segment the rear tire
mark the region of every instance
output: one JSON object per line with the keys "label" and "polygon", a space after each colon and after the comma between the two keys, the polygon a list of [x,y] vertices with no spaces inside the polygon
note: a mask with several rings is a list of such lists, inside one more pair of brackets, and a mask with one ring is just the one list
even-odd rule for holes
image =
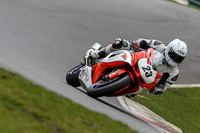
{"label": "rear tire", "polygon": [[133,82],[132,81],[132,80],[129,74],[127,73],[124,74],[119,76],[111,80],[107,81],[100,80],[98,81],[89,88],[88,89],[87,91],[88,95],[95,98],[96,97],[107,96],[113,94],[115,92],[120,90],[124,88]]}
{"label": "rear tire", "polygon": [[80,64],[81,65],[77,65],[77,66],[73,68],[69,71],[68,72],[66,76],[66,80],[69,85],[76,87],[80,86],[80,83],[78,77],[80,72],[80,68],[81,68],[84,66]]}

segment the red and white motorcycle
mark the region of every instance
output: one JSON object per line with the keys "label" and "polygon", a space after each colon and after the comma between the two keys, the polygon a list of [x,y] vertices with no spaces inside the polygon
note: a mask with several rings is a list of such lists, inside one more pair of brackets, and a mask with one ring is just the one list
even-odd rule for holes
{"label": "red and white motorcycle", "polygon": [[86,90],[88,95],[92,97],[111,96],[119,96],[129,94],[136,94],[141,92],[141,88],[145,88],[149,90],[155,86],[158,81],[162,76],[162,71],[165,67],[162,62],[164,58],[164,56],[155,50],[150,47],[147,51],[133,52],[125,50],[119,50],[111,53],[104,58],[100,59],[96,61],[92,61],[90,57],[85,55],[85,62],[77,66],[72,69],[67,73],[66,78],[67,83],[75,87],[82,86]]}

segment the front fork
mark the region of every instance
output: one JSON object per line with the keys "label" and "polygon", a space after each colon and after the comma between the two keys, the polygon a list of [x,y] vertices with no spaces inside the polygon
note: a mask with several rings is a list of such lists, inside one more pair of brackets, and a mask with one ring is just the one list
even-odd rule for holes
{"label": "front fork", "polygon": [[85,62],[85,66],[88,66],[89,64],[89,56],[87,54],[84,59],[85,59],[84,62]]}

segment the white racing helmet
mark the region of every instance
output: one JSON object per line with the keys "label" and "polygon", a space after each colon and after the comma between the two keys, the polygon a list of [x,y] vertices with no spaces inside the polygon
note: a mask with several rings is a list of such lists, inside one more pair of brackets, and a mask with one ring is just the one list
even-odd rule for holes
{"label": "white racing helmet", "polygon": [[177,66],[183,61],[187,54],[188,50],[186,43],[178,39],[174,39],[176,40],[171,41],[166,48],[165,53],[165,57],[168,65],[172,67],[176,67]]}

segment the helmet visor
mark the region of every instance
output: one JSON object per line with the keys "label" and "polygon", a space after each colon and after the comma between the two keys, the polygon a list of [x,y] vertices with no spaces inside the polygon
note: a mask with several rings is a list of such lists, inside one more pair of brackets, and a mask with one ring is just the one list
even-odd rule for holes
{"label": "helmet visor", "polygon": [[186,57],[181,56],[175,52],[173,52],[175,51],[171,48],[168,53],[169,57],[174,61],[180,64],[184,59]]}

